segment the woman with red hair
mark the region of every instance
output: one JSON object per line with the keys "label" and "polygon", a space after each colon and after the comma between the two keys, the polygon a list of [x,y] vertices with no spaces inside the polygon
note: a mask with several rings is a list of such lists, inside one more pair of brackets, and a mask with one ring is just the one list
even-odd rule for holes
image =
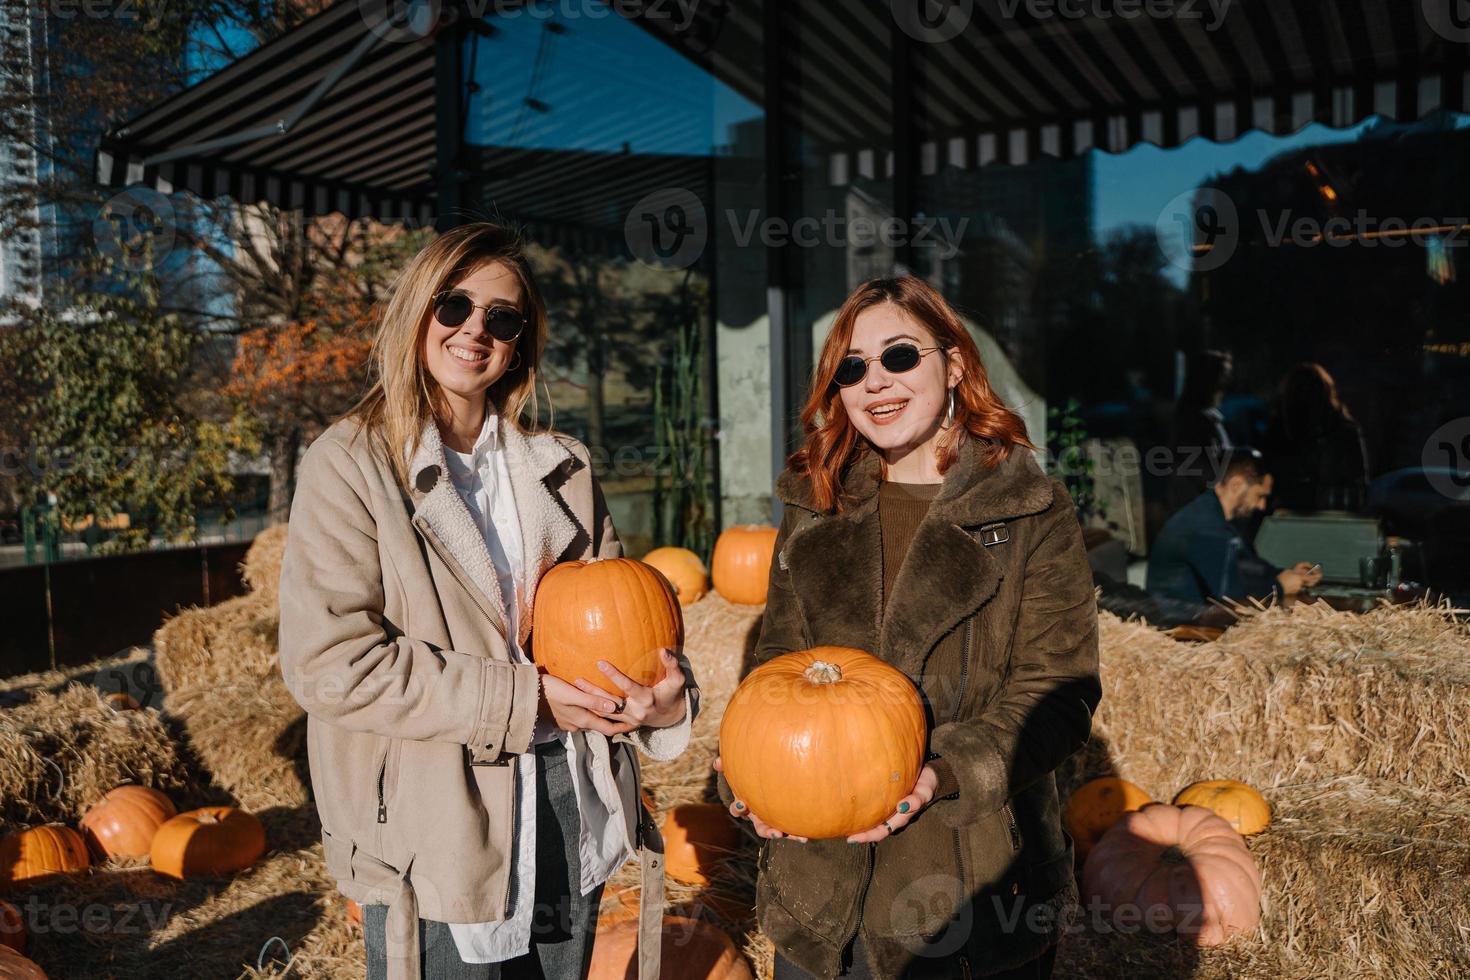
{"label": "woman with red hair", "polygon": [[1047,978],[1077,899],[1073,841],[1062,825],[1054,770],[1087,741],[1100,694],[1095,596],[1076,511],[1066,487],[1039,467],[1023,420],[992,391],[975,343],[955,312],[926,281],[907,276],[866,282],[844,302],[822,351],[802,418],[806,439],[775,484],[784,506],[755,662],[819,645],[863,648],[907,673],[922,695],[929,732],[928,755],[912,790],[881,824],[843,839],[809,840],[772,827],[718,779],[723,800],[762,837],[757,894],[758,922],[776,946],[775,980],[842,977]]}

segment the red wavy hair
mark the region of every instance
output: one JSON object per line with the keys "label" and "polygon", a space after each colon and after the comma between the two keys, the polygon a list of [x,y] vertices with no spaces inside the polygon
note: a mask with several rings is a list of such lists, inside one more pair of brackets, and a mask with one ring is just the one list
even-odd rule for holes
{"label": "red wavy hair", "polygon": [[[950,304],[927,281],[911,275],[869,280],[850,294],[841,308],[814,367],[811,392],[800,416],[806,443],[787,458],[787,466],[798,475],[810,477],[814,502],[822,510],[841,510],[840,489],[847,470],[874,449],[850,421],[833,378],[851,343],[855,320],[863,311],[886,303],[894,305],[933,334],[936,344],[960,354],[964,374],[955,389],[955,426],[940,437],[938,467],[942,474],[958,459],[957,441],[964,433],[979,440],[980,458],[989,467],[1005,460],[1017,447],[1038,448],[1028,440],[1024,419],[1004,405],[992,389],[976,343]],[[880,458],[880,471],[886,479],[886,463]]]}

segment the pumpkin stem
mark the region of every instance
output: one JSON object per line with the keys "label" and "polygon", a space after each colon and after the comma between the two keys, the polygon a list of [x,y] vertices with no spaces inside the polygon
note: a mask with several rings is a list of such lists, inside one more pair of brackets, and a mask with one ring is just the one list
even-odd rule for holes
{"label": "pumpkin stem", "polygon": [[842,672],[838,665],[825,661],[815,660],[804,672],[805,679],[814,684],[828,684],[835,683],[842,679]]}
{"label": "pumpkin stem", "polygon": [[1181,864],[1186,863],[1186,857],[1180,848],[1176,845],[1170,845],[1164,849],[1160,856],[1162,863],[1170,865]]}

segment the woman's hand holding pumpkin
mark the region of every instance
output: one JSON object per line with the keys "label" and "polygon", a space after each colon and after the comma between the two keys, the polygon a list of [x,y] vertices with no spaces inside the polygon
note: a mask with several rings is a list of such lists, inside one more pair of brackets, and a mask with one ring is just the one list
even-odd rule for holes
{"label": "woman's hand holding pumpkin", "polygon": [[540,674],[541,682],[541,703],[538,709],[538,720],[551,719],[559,729],[566,731],[595,730],[608,737],[633,730],[638,724],[606,719],[600,714],[610,712],[615,706],[606,693],[601,691],[591,694],[543,670]]}
{"label": "woman's hand holding pumpkin", "polygon": [[575,688],[596,700],[595,711],[628,726],[618,730],[625,731],[644,726],[659,728],[672,726],[683,720],[686,710],[684,693],[685,676],[676,656],[666,647],[659,650],[665,671],[663,677],[651,687],[639,684],[609,662],[599,660],[598,665],[614,685],[624,692],[625,702],[620,711],[606,691],[582,678],[575,680]]}
{"label": "woman's hand holding pumpkin", "polygon": [[[743,801],[736,799],[729,807],[730,813],[738,819],[749,817],[756,834],[763,838],[781,838],[805,842],[809,841],[807,837],[787,834],[767,824],[753,812],[748,809]],[[723,772],[722,760],[718,754],[714,759],[713,767],[716,771]]]}
{"label": "woman's hand holding pumpkin", "polygon": [[880,841],[898,830],[912,820],[933,800],[938,784],[938,776],[930,766],[924,766],[911,793],[898,802],[895,812],[874,828],[847,837],[848,843],[864,843]]}

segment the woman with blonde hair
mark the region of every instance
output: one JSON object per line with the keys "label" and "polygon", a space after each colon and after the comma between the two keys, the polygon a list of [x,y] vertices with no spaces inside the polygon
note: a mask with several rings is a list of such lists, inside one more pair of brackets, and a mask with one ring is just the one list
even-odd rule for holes
{"label": "woman with blonde hair", "polygon": [[662,881],[660,842],[639,801],[639,748],[655,759],[672,759],[686,748],[699,691],[682,651],[663,650],[664,676],[649,688],[605,663],[600,668],[624,696],[616,699],[582,678],[572,685],[537,668],[532,613],[537,582],[558,561],[621,555],[622,549],[584,444],[569,435],[529,428],[521,415],[533,396],[548,329],[545,305],[517,236],[499,225],[478,222],[443,233],[408,263],[383,311],[371,358],[377,377],[365,397],[310,445],[299,466],[280,583],[280,663],[287,686],[308,713],[308,759],[328,870],[345,896],[362,904],[369,978],[585,977],[603,882],[635,853],[644,869],[639,976],[656,976]]}
{"label": "woman with blonde hair", "polygon": [[784,508],[754,662],[822,644],[866,649],[912,678],[925,705],[929,752],[915,784],[888,819],[843,839],[810,840],[789,835],[733,797],[717,757],[720,796],[762,836],[757,889],[758,923],[776,945],[775,980],[846,977],[1047,978],[1076,897],[1072,840],[1062,826],[1054,769],[1087,741],[1100,694],[1095,596],[1075,507],[1064,484],[1039,468],[1022,420],[993,393],[975,343],[954,311],[927,282],[907,276],[866,282],[845,301],[822,350],[802,418],[806,439],[775,484]]}

